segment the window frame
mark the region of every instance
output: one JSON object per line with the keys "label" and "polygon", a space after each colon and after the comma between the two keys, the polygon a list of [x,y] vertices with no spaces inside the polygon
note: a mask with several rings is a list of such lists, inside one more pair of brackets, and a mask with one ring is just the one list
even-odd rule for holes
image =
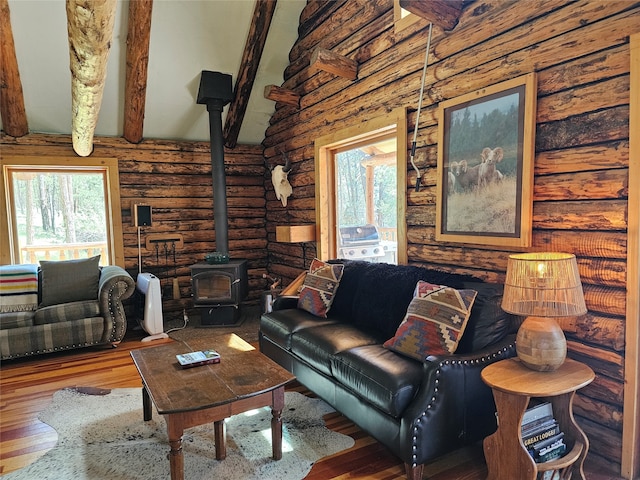
{"label": "window frame", "polygon": [[13,189],[10,182],[9,170],[34,168],[41,169],[79,171],[86,169],[104,172],[107,231],[110,257],[109,264],[120,266],[124,268],[125,263],[122,227],[122,219],[119,186],[119,179],[118,160],[114,158],[98,157],[85,158],[71,157],[3,156],[1,160],[2,178],[0,185],[0,243],[3,247],[0,251],[0,263],[5,265],[20,263],[20,254],[17,248],[14,229],[11,222],[15,215],[12,193]]}
{"label": "window frame", "polygon": [[394,133],[396,140],[397,208],[397,264],[407,264],[406,198],[407,192],[407,121],[406,108],[400,107],[386,115],[369,120],[355,119],[354,125],[318,138],[315,142],[315,167],[316,227],[317,255],[320,260],[336,259],[337,247],[335,212],[336,208],[334,155],[342,151],[353,149]]}

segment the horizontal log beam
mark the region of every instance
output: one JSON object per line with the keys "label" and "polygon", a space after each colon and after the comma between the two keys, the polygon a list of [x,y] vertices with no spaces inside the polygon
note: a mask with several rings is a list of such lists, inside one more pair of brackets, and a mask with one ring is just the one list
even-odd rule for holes
{"label": "horizontal log beam", "polygon": [[312,54],[310,61],[310,72],[315,72],[322,71],[351,80],[355,80],[357,78],[358,66],[357,62],[354,60],[319,47]]}
{"label": "horizontal log beam", "polygon": [[267,85],[264,90],[264,98],[281,103],[299,108],[300,104],[300,95],[292,90],[274,85]]}
{"label": "horizontal log beam", "polygon": [[404,9],[419,16],[427,21],[439,26],[446,30],[450,30],[454,28],[458,22],[464,4],[463,0],[400,0],[400,6]]}

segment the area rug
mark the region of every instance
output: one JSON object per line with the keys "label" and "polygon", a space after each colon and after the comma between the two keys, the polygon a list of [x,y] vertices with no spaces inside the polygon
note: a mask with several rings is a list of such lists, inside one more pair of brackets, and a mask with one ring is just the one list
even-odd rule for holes
{"label": "area rug", "polygon": [[214,338],[222,334],[230,333],[234,333],[239,336],[248,343],[257,343],[261,310],[259,306],[245,306],[241,311],[239,325],[231,326],[215,326],[203,327],[198,316],[194,314],[190,317],[187,327],[182,329],[183,321],[174,321],[165,323],[166,330],[170,330],[168,335],[173,339],[179,341],[188,341],[195,338]]}
{"label": "area rug", "polygon": [[[3,480],[89,480],[108,479],[113,480],[170,479],[168,455],[169,448],[164,419],[155,410],[152,421],[144,422],[142,416],[141,389],[115,389],[105,395],[86,395],[70,388],[54,393],[52,404],[38,416],[57,431],[59,438],[55,447],[34,463],[22,469],[3,476]],[[318,459],[351,447],[355,443],[352,438],[326,429],[322,416],[333,411],[324,401],[310,398],[296,392],[286,392],[283,416],[283,457],[278,462],[272,459],[270,409],[265,408],[237,415],[227,420],[227,458],[221,461],[215,460],[214,430],[211,424],[186,430],[183,439],[185,480],[228,479],[295,480],[304,478]]]}

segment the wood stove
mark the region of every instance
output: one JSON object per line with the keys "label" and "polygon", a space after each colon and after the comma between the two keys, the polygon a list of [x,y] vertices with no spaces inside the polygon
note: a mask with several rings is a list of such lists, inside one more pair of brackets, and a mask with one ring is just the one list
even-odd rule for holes
{"label": "wood stove", "polygon": [[240,305],[248,293],[247,259],[229,259],[228,224],[222,120],[221,116],[223,109],[233,98],[231,75],[218,72],[202,71],[197,99],[197,104],[205,104],[209,113],[212,175],[214,202],[214,220],[216,251],[207,256],[222,259],[225,263],[199,263],[191,266],[192,278],[192,290],[194,305],[201,318],[201,326],[217,326],[236,325],[241,322]]}
{"label": "wood stove", "polygon": [[200,317],[201,326],[223,326],[236,325],[240,323],[240,304],[246,298],[248,291],[247,259],[232,259],[227,263],[216,264],[200,263],[191,266],[192,291],[194,306]]}

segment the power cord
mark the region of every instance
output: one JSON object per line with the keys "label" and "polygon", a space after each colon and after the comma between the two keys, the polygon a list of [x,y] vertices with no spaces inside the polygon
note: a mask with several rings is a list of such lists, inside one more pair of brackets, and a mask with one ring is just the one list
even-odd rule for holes
{"label": "power cord", "polygon": [[186,312],[186,309],[183,309],[183,326],[174,328],[167,331],[164,333],[168,333],[167,334],[172,332],[184,329],[187,325],[189,320],[189,318]]}

